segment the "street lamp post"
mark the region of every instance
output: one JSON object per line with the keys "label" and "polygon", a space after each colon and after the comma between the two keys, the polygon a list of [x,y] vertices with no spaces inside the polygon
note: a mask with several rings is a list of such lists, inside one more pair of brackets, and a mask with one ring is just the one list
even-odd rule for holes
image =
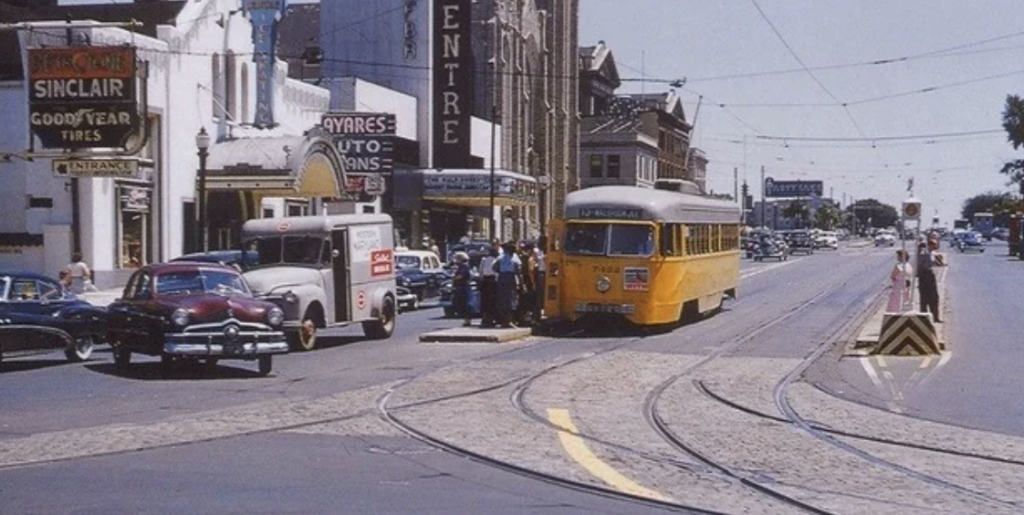
{"label": "street lamp post", "polygon": [[206,163],[208,155],[208,149],[210,145],[210,137],[203,126],[197,135],[195,140],[198,151],[199,162],[198,179],[198,227],[196,233],[196,248],[203,252],[208,252],[208,233],[206,177],[207,176]]}

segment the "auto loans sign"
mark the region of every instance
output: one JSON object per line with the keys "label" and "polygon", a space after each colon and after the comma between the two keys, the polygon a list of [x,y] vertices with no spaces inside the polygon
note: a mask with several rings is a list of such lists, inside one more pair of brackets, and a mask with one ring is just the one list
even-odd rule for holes
{"label": "auto loans sign", "polygon": [[334,143],[343,157],[346,174],[391,174],[393,167],[393,138],[396,128],[396,120],[394,114],[374,113],[327,113],[322,117],[321,126],[334,137]]}
{"label": "auto loans sign", "polygon": [[135,49],[131,47],[61,47],[53,48],[29,49],[28,57],[30,127],[32,131],[41,140],[43,148],[58,149],[114,148],[127,146],[127,139],[138,129],[138,108],[136,100],[136,68]]}

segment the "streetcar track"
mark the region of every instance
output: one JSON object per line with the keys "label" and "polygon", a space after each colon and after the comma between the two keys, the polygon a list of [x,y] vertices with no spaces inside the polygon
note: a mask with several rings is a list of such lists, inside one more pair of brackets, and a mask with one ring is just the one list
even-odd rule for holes
{"label": "streetcar track", "polygon": [[830,434],[814,427],[793,408],[788,399],[788,388],[822,355],[830,349],[843,337],[858,327],[860,319],[866,316],[862,312],[860,316],[853,317],[845,323],[828,339],[776,384],[773,393],[776,406],[790,423],[816,439],[853,455],[875,466],[897,472],[930,485],[958,492],[977,500],[1013,508],[1020,507],[1017,503],[1006,501],[916,470],[877,456],[836,438]]}
{"label": "streetcar track", "polygon": [[[877,437],[836,429],[814,422],[808,421],[809,425],[817,430],[838,436],[871,442],[960,457],[975,459],[1013,466],[1024,466],[1024,461],[1001,457],[921,444],[882,437]],[[701,380],[695,380],[693,383],[696,389],[713,400],[739,411],[764,419],[785,424],[791,423],[788,419],[762,412],[728,399],[712,390]]]}

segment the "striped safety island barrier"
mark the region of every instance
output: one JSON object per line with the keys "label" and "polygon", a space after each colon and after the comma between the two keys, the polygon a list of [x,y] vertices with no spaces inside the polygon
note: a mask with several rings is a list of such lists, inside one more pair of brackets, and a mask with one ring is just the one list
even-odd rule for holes
{"label": "striped safety island barrier", "polygon": [[885,313],[878,342],[872,354],[879,355],[909,356],[936,355],[941,353],[941,346],[939,342],[935,326],[929,313],[910,312],[906,313]]}

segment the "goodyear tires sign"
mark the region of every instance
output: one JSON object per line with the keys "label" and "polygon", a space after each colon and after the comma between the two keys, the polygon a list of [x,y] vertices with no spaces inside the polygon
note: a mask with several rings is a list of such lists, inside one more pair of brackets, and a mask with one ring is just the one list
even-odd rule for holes
{"label": "goodyear tires sign", "polygon": [[40,139],[44,148],[52,149],[118,148],[127,146],[128,138],[137,131],[139,124],[137,100],[136,67],[135,49],[131,47],[88,47],[30,48],[28,55],[30,126],[33,134]]}

